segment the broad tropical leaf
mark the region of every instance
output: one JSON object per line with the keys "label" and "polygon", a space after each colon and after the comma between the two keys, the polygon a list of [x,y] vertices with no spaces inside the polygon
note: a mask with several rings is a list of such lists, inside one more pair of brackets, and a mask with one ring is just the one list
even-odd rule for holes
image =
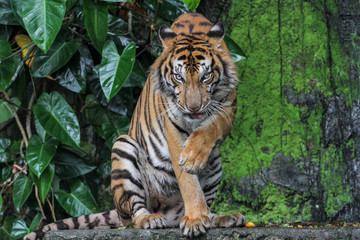
{"label": "broad tropical leaf", "polygon": [[100,80],[102,89],[108,101],[118,92],[132,71],[133,66],[135,61],[136,46],[134,42],[131,43],[125,47],[121,56],[118,54],[117,49],[113,41],[107,41],[104,46],[102,55],[102,59],[100,67]]}
{"label": "broad tropical leaf", "polygon": [[12,239],[17,239],[29,233],[29,230],[26,225],[25,221],[19,218],[18,218],[14,220],[13,225],[11,232]]}
{"label": "broad tropical leaf", "polygon": [[38,135],[41,139],[42,142],[45,142],[47,134],[46,131],[39,122],[36,117],[36,115],[34,120],[35,124],[35,128]]}
{"label": "broad tropical leaf", "polygon": [[[9,103],[5,101],[2,99],[0,99],[0,123],[4,122],[14,117],[14,113],[10,107]],[[18,110],[18,106],[22,105],[18,98],[13,98],[12,97],[11,102],[15,104],[13,105],[16,111]]]}
{"label": "broad tropical leaf", "polygon": [[106,142],[107,146],[111,149],[117,137],[124,134],[128,134],[127,133],[129,129],[129,125],[130,121],[127,117],[120,116],[115,120],[113,120],[109,122],[103,123],[102,128]]}
{"label": "broad tropical leaf", "polygon": [[93,62],[92,57],[88,48],[84,45],[80,45],[79,49],[79,53],[77,53],[73,56],[69,62],[69,64],[60,70],[55,79],[61,85],[74,92],[80,93],[84,93],[85,91],[87,78],[92,74]]}
{"label": "broad tropical leaf", "polygon": [[183,2],[188,6],[190,10],[194,11],[198,6],[200,2],[200,0],[182,0],[182,2]]}
{"label": "broad tropical leaf", "polygon": [[104,44],[106,40],[107,35],[108,23],[108,13],[107,6],[106,2],[99,1],[95,2],[91,0],[84,0],[83,7],[84,21],[87,32],[92,43],[99,53],[101,53]]}
{"label": "broad tropical leaf", "polygon": [[79,156],[72,152],[59,148],[54,158],[54,162],[56,166],[56,174],[59,178],[64,179],[66,179],[84,175],[94,170],[96,167],[87,163]]}
{"label": "broad tropical leaf", "polygon": [[88,214],[95,211],[96,213],[97,205],[92,195],[87,186],[83,184],[79,179],[73,179],[70,184],[71,191],[70,193],[60,190],[55,193],[56,198],[60,204],[70,215],[74,217],[82,215]]}
{"label": "broad tropical leaf", "polygon": [[0,138],[0,163],[4,163],[11,160],[11,158],[10,154],[7,150],[7,149],[10,145],[12,140],[4,138]]}
{"label": "broad tropical leaf", "polygon": [[38,135],[34,135],[30,138],[28,146],[26,150],[26,157],[31,171],[39,178],[47,167],[55,154],[57,145],[52,141],[51,140],[44,143],[43,143]]}
{"label": "broad tropical leaf", "polygon": [[7,25],[19,25],[19,23],[17,19],[14,15],[11,7],[10,0],[0,0],[0,24]]}
{"label": "broad tropical leaf", "polygon": [[34,77],[45,77],[56,71],[66,64],[71,58],[79,48],[80,40],[78,39],[74,39],[68,42],[64,42],[59,39],[59,41],[55,41],[54,43],[47,53],[41,51],[37,51],[35,55],[33,64],[32,68]]}
{"label": "broad tropical leaf", "polygon": [[47,195],[51,187],[52,182],[54,177],[55,172],[55,168],[54,164],[50,163],[45,170],[38,179],[34,174],[32,176],[35,183],[38,188],[40,198],[43,203],[44,203]]}
{"label": "broad tropical leaf", "polygon": [[66,101],[58,92],[54,91],[50,95],[47,93],[43,93],[38,100],[37,104],[33,105],[33,110],[34,114],[42,126],[47,132],[50,135],[58,139],[65,144],[73,146],[79,146],[80,142],[80,129],[78,121],[76,116],[73,110]]}
{"label": "broad tropical leaf", "polygon": [[26,176],[25,174],[21,173],[20,174],[16,180],[15,181],[13,187],[13,200],[15,208],[19,211],[20,209],[27,199],[32,191],[32,188],[33,182],[30,176]]}
{"label": "broad tropical leaf", "polygon": [[37,213],[35,217],[34,217],[32,221],[29,229],[29,233],[35,231],[41,220],[41,216],[42,217],[40,213]]}
{"label": "broad tropical leaf", "polygon": [[22,17],[22,0],[10,0],[11,8],[14,15],[18,21],[23,27],[24,25]]}
{"label": "broad tropical leaf", "polygon": [[46,53],[54,41],[56,36],[60,30],[65,13],[66,9],[66,0],[22,0],[22,9],[23,21],[26,29],[31,38],[36,44],[40,48]]}
{"label": "broad tropical leaf", "polygon": [[224,40],[229,50],[233,60],[235,61],[233,62],[238,62],[245,59],[246,57],[246,56],[243,50],[238,45],[230,36],[226,35],[225,36]]}
{"label": "broad tropical leaf", "polygon": [[0,40],[0,87],[1,90],[5,90],[9,85],[14,74],[15,70],[15,63],[14,58],[10,58],[6,60],[2,61],[1,60],[2,59],[11,55],[11,48],[10,44],[6,41]]}

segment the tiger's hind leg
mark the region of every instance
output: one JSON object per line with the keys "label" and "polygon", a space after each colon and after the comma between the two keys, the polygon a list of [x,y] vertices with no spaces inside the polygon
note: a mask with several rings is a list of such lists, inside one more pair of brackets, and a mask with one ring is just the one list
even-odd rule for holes
{"label": "tiger's hind leg", "polygon": [[[204,174],[201,175],[201,183],[205,198],[207,204],[209,208],[214,200],[222,177],[221,157],[218,150],[216,148],[210,156],[209,163],[206,170]],[[245,218],[242,214],[238,213],[231,214],[227,215],[219,215],[211,213],[210,215],[211,223],[213,228],[230,227],[239,227],[245,225]]]}
{"label": "tiger's hind leg", "polygon": [[132,225],[136,228],[161,228],[166,227],[166,223],[165,219],[162,215],[150,213],[146,193],[146,189],[143,184],[144,180],[140,168],[142,167],[139,159],[146,157],[143,153],[142,149],[138,143],[128,135],[122,135],[115,141],[112,151],[112,155],[111,188],[116,209],[117,210],[124,225]]}

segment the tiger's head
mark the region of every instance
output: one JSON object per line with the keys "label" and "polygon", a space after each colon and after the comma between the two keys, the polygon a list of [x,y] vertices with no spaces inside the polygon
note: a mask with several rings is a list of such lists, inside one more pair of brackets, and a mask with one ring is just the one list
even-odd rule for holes
{"label": "tiger's head", "polygon": [[162,94],[173,99],[173,101],[185,117],[192,119],[202,119],[211,114],[212,109],[225,101],[227,96],[233,89],[237,87],[238,81],[234,63],[228,50],[223,40],[225,33],[224,27],[221,23],[213,24],[200,14],[194,13],[181,15],[173,24],[172,27],[162,26],[159,31],[159,35],[164,48],[162,53],[153,66],[152,69],[155,81],[155,88]]}

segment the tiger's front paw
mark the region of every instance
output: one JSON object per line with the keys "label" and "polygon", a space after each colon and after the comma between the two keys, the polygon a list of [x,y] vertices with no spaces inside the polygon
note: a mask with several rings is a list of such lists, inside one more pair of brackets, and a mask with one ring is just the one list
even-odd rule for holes
{"label": "tiger's front paw", "polygon": [[141,215],[133,218],[133,223],[135,228],[151,229],[164,228],[166,227],[166,221],[164,217],[158,214],[143,214]]}
{"label": "tiger's front paw", "polygon": [[203,169],[205,168],[209,157],[214,146],[209,144],[205,134],[196,134],[196,132],[193,132],[188,139],[186,145],[181,154],[179,164],[186,172],[193,174],[199,173]]}
{"label": "tiger's front paw", "polygon": [[211,222],[209,216],[205,215],[200,215],[202,216],[193,219],[188,216],[185,215],[181,220],[180,224],[180,228],[182,231],[183,235],[192,238],[192,237],[196,237],[200,235],[205,234],[207,230],[211,227]]}

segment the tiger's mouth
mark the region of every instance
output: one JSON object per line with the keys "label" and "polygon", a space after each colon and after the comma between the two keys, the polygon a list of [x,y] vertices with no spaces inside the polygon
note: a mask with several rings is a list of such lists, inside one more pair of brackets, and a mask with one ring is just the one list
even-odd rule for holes
{"label": "tiger's mouth", "polygon": [[192,113],[194,114],[189,114],[189,117],[193,119],[200,119],[205,115],[202,113]]}

